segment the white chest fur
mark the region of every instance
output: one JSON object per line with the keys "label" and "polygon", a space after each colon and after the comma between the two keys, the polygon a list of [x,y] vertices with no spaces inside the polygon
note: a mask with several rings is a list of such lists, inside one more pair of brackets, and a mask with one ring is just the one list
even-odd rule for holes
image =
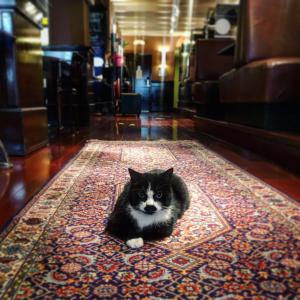
{"label": "white chest fur", "polygon": [[138,226],[142,229],[145,227],[156,224],[164,223],[168,222],[171,218],[172,215],[171,208],[161,210],[151,215],[148,215],[142,212],[135,209],[130,205],[129,206],[129,210],[131,215],[134,220],[136,220]]}

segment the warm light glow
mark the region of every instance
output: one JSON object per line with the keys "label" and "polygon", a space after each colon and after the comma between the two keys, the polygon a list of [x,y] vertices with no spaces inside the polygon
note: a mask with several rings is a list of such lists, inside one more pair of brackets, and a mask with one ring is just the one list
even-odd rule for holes
{"label": "warm light glow", "polygon": [[25,11],[30,14],[33,14],[37,12],[37,8],[30,2],[28,1],[25,5]]}
{"label": "warm light glow", "polygon": [[113,23],[112,30],[114,35],[115,33],[116,35],[117,30],[117,26],[116,23]]}
{"label": "warm light glow", "polygon": [[169,50],[170,49],[166,46],[161,46],[159,49],[159,51],[163,53],[167,53]]}
{"label": "warm light glow", "polygon": [[160,47],[159,51],[161,52],[161,64],[159,66],[159,75],[160,77],[164,77],[166,75],[167,63],[167,53],[169,50],[169,48],[165,46],[161,46],[163,47]]}
{"label": "warm light glow", "polygon": [[134,40],[133,45],[135,46],[139,45],[144,46],[145,45],[145,41],[144,40],[140,40],[136,39],[138,40]]}
{"label": "warm light glow", "polygon": [[38,13],[34,16],[34,19],[36,22],[40,22],[43,18],[43,14],[40,12]]}
{"label": "warm light glow", "polygon": [[41,43],[44,47],[45,46],[49,45],[49,29],[46,27],[42,29],[41,32]]}
{"label": "warm light glow", "polygon": [[169,67],[166,65],[160,64],[158,67],[162,69],[167,69]]}
{"label": "warm light glow", "polygon": [[41,38],[39,37],[19,37],[15,40],[19,43],[26,44],[40,44],[41,42]]}

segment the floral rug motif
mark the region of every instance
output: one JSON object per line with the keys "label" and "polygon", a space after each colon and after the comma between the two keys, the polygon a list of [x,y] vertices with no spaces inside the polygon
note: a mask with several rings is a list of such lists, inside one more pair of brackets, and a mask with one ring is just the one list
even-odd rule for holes
{"label": "floral rug motif", "polygon": [[[31,202],[0,237],[0,299],[191,299],[300,299],[300,205],[194,141],[144,141],[140,142],[116,141],[94,141],[87,143],[74,160],[65,167]],[[156,168],[165,169],[172,167],[187,183],[191,196],[191,207],[177,225],[171,237],[155,242],[147,242],[142,249],[129,249],[125,243],[104,233],[106,221],[123,186],[129,178],[128,167],[143,172]]]}

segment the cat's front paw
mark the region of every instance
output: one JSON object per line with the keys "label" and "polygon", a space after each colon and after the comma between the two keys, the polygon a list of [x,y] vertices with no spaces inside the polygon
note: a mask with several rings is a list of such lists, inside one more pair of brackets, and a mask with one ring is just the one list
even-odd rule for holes
{"label": "cat's front paw", "polygon": [[144,245],[143,238],[136,238],[132,239],[126,241],[127,246],[129,246],[131,248],[139,248],[143,246]]}

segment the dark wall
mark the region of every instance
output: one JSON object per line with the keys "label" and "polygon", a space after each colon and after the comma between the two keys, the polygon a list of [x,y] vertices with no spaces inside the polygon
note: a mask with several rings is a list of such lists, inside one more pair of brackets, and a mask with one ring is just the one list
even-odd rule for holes
{"label": "dark wall", "polygon": [[50,43],[52,45],[82,45],[89,46],[90,42],[89,33],[89,8],[86,0],[51,0],[49,15]]}
{"label": "dark wall", "polygon": [[16,77],[15,66],[15,53],[14,49],[15,45],[15,37],[12,33],[8,33],[0,30],[0,68],[1,72],[0,77],[0,84],[1,88],[0,99],[0,107],[15,106],[17,99]]}
{"label": "dark wall", "polygon": [[4,32],[0,31],[0,53],[2,53],[2,55],[0,55],[0,101],[0,107],[5,107],[7,104],[8,95],[7,82],[7,70],[6,68],[7,64],[7,60],[9,60],[8,53],[13,53],[11,52],[7,52],[6,50],[8,46],[12,44],[13,38],[12,36]]}

